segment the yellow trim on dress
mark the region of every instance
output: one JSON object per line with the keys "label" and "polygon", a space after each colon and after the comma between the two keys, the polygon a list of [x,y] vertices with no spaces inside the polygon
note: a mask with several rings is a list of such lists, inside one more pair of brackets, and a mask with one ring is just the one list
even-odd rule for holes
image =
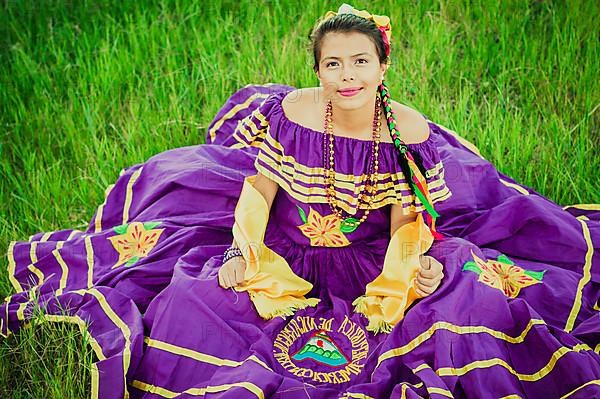
{"label": "yellow trim on dress", "polygon": [[234,289],[239,292],[247,291],[260,316],[265,319],[270,319],[277,316],[283,317],[293,315],[296,310],[311,306],[316,306],[320,299],[303,297],[312,289],[312,284],[294,274],[290,267],[284,258],[264,245],[264,236],[269,217],[269,209],[266,201],[262,194],[255,189],[253,185],[257,175],[253,175],[245,178],[240,196],[234,212],[235,221],[232,231],[235,240],[242,251],[246,264],[245,278],[243,283]]}
{"label": "yellow trim on dress", "polygon": [[[81,333],[89,343],[99,361],[105,360],[106,358],[99,344],[87,330],[87,324],[78,316],[54,315],[43,315],[44,319],[51,322],[64,322],[73,323],[78,326]],[[98,399],[99,395],[99,371],[96,363],[92,363],[90,372],[91,374],[91,399]]]}
{"label": "yellow trim on dress", "polygon": [[524,195],[530,195],[530,193],[524,188],[516,184],[512,183],[500,178],[499,181],[506,186],[514,189]]}
{"label": "yellow trim on dress", "polygon": [[131,176],[127,184],[126,189],[126,194],[123,212],[122,224],[126,224],[129,219],[129,213],[132,202],[133,192],[133,186],[138,179],[144,167],[141,167],[135,171]]}
{"label": "yellow trim on dress", "polygon": [[[295,199],[306,204],[315,203],[322,203],[326,202],[326,190],[324,184],[314,186],[315,180],[306,183],[310,185],[308,188],[297,183],[301,179],[297,173],[292,180],[284,178],[263,167],[260,163],[255,163],[255,169],[279,184],[283,188]],[[393,190],[389,190],[373,197],[374,210],[389,204],[395,204],[402,203],[404,214],[421,212],[425,209],[419,199],[411,195],[409,196],[398,195],[401,186],[395,186]],[[336,196],[338,199],[338,205],[349,214],[356,214],[357,199],[353,196],[340,192],[336,189]],[[435,203],[449,198],[452,194],[446,185],[442,190],[432,193],[432,202]],[[434,187],[441,186],[445,183],[436,181],[431,185]],[[362,204],[360,208],[363,209],[368,205]],[[349,203],[355,203],[354,207],[350,206]],[[385,188],[391,188],[392,183],[388,183],[390,186]],[[416,205],[412,205],[413,199]]]}
{"label": "yellow trim on dress", "polygon": [[[279,176],[264,168],[260,164],[255,164],[257,171],[268,177],[274,181],[288,193],[291,197],[300,202],[308,204],[317,203],[327,203],[325,187],[310,187],[308,194],[299,193],[295,190],[307,190],[304,186],[299,185],[296,181],[290,181]],[[383,193],[374,197],[373,202],[373,209],[377,209],[390,204],[399,204],[398,197],[394,192],[390,193]],[[418,198],[415,197],[415,203],[420,205],[412,205],[412,198],[401,196],[401,204],[408,205],[408,207],[403,207],[403,214],[418,213],[425,209]],[[352,199],[355,203],[357,199],[348,195],[349,194],[341,193],[336,190],[336,198],[338,198],[338,206],[348,213],[352,215],[356,214],[356,207],[349,206],[347,199]],[[432,194],[432,201],[435,203],[450,198],[452,194],[447,186],[442,190]],[[366,208],[367,204],[362,204],[360,209]]]}
{"label": "yellow trim on dress", "polygon": [[436,394],[440,395],[453,399],[454,397],[450,391],[446,389],[437,387],[426,387],[427,390],[430,395],[432,394]]}
{"label": "yellow trim on dress", "polygon": [[[5,338],[11,335],[12,333],[9,328],[8,322],[9,318],[9,306],[11,302],[13,296],[9,296],[5,298],[5,304],[6,302],[5,309],[5,317],[4,319],[0,319],[0,332]],[[3,333],[2,330],[5,326],[6,328],[6,334]],[[4,327],[4,321],[5,319],[6,320],[6,324]]]}
{"label": "yellow trim on dress", "polygon": [[94,288],[91,289],[84,289],[71,292],[83,296],[86,294],[92,295],[98,302],[100,306],[108,318],[114,323],[116,327],[120,329],[123,335],[124,340],[123,357],[123,369],[124,373],[123,377],[124,389],[124,399],[129,399],[129,393],[127,387],[126,375],[130,365],[131,355],[131,331],[126,323],[119,317],[108,303],[106,299],[102,293]]}
{"label": "yellow trim on dress", "polygon": [[512,344],[517,344],[522,343],[533,326],[538,325],[547,325],[542,319],[531,319],[521,334],[515,337],[510,336],[503,332],[495,330],[485,326],[476,326],[472,325],[462,326],[456,325],[448,322],[440,321],[435,323],[428,329],[413,339],[405,345],[387,351],[379,356],[376,369],[380,366],[383,361],[396,357],[405,355],[418,347],[425,342],[432,338],[435,332],[439,330],[446,330],[461,335],[486,333],[496,338]]}
{"label": "yellow trim on dress", "polygon": [[401,385],[401,399],[406,399],[406,392],[409,387],[415,388],[419,388],[423,386],[423,382],[422,382],[415,384],[414,385],[407,382],[402,382]]}
{"label": "yellow trim on dress", "polygon": [[563,346],[559,348],[552,354],[550,359],[547,364],[534,373],[528,374],[520,373],[513,369],[511,365],[504,360],[499,358],[495,358],[484,360],[480,360],[469,363],[466,365],[458,368],[452,367],[443,367],[435,370],[436,374],[441,377],[450,376],[462,376],[475,369],[488,368],[494,366],[501,366],[521,381],[533,382],[541,380],[549,374],[554,368],[559,359],[566,354],[571,352],[578,353],[582,351],[588,351],[592,349],[586,344],[577,344],[572,349]]}
{"label": "yellow trim on dress", "polygon": [[66,285],[69,272],[68,266],[60,254],[59,250],[63,248],[64,241],[59,241],[55,250],[51,251],[53,255],[60,266],[61,270],[61,276],[59,282],[59,286],[56,291],[56,295],[61,295]]}
{"label": "yellow trim on dress", "polygon": [[[234,132],[234,136],[236,136],[236,140],[241,142],[245,139],[247,143],[252,145],[252,141],[258,138],[262,140],[264,137],[268,123],[265,116],[259,111],[263,103],[261,103],[249,116],[239,121],[235,131]],[[257,127],[254,120],[258,120],[259,126]],[[250,131],[247,131],[249,127]]]}
{"label": "yellow trim on dress", "polygon": [[94,223],[95,229],[95,233],[101,232],[102,228],[102,220],[104,207],[108,201],[108,197],[115,186],[115,184],[110,184],[105,190],[104,196],[105,196],[104,200],[102,204],[98,206]]}
{"label": "yellow trim on dress", "polygon": [[249,382],[242,382],[218,385],[219,386],[209,386],[198,388],[197,387],[189,388],[182,392],[177,392],[161,387],[143,382],[135,379],[131,384],[133,387],[142,391],[152,393],[163,397],[164,398],[173,398],[178,397],[184,394],[195,396],[204,396],[208,393],[224,392],[232,388],[242,387],[253,393],[258,398],[263,399],[265,398],[264,393],[261,388],[254,384]]}
{"label": "yellow trim on dress", "polygon": [[594,247],[591,238],[589,229],[585,221],[578,219],[582,226],[582,231],[583,237],[587,245],[587,249],[584,261],[582,278],[580,279],[575,296],[574,303],[566,322],[565,331],[569,332],[573,329],[578,314],[581,308],[583,291],[586,284],[590,281],[591,277],[592,258],[594,251]]}
{"label": "yellow trim on dress", "polygon": [[93,280],[94,258],[94,253],[93,246],[91,242],[91,237],[86,235],[84,239],[85,246],[86,252],[86,260],[88,268],[87,279],[87,288],[91,288],[93,284]]}
{"label": "yellow trim on dress", "polygon": [[[282,154],[275,153],[272,149],[265,146],[269,154],[279,163],[283,163],[284,162],[296,165],[297,170],[308,176],[322,177],[324,172],[324,167],[309,167],[297,161],[293,155],[286,155],[286,152],[282,144],[273,137],[270,133],[270,126],[268,126],[265,136],[265,140],[273,147]],[[335,177],[336,181],[344,182],[363,183],[368,180],[369,175],[365,174],[360,175],[348,174],[344,174],[336,171]],[[394,174],[386,173],[377,175],[380,179],[389,177],[391,174],[395,180],[406,180],[403,173],[401,171]],[[442,170],[443,166],[441,161],[436,165],[427,171],[427,175],[431,178]],[[407,188],[409,187],[407,183],[405,183]]]}
{"label": "yellow trim on dress", "polygon": [[[260,138],[260,142],[258,146],[262,145],[264,140],[272,146],[282,153],[277,155],[271,148],[267,148],[267,152],[280,163],[283,161],[293,164],[297,166],[297,170],[308,176],[322,177],[324,172],[323,167],[308,167],[297,161],[294,156],[286,155],[283,145],[270,134],[270,124],[264,128],[256,131],[256,135],[247,137],[247,142],[238,140],[242,146],[252,146],[254,141]],[[346,174],[336,172],[335,176],[336,181],[347,182],[363,183],[367,180],[369,176],[365,174],[360,175]],[[437,165],[427,171],[426,175],[431,178],[438,174],[444,166],[440,160]],[[402,172],[398,172],[392,176],[397,180],[406,180]],[[389,177],[390,173],[378,175],[380,179]],[[404,183],[408,189],[408,184]]]}
{"label": "yellow trim on dress", "polygon": [[357,399],[376,399],[368,395],[361,393],[346,392],[339,398],[342,399],[348,399],[352,398],[352,399],[356,398]]}
{"label": "yellow trim on dress", "polygon": [[560,397],[562,398],[559,399],[565,399],[569,397],[578,391],[590,385],[600,385],[600,379],[596,379],[596,380],[589,381],[582,385],[578,387],[566,394]]}
{"label": "yellow trim on dress", "polygon": [[43,273],[40,269],[35,266],[35,264],[38,260],[36,252],[37,247],[38,243],[39,242],[35,241],[31,243],[30,250],[30,263],[27,267],[28,269],[38,277],[38,284],[36,285],[41,285],[44,281],[45,278]]}
{"label": "yellow trim on dress", "polygon": [[15,275],[16,271],[16,262],[14,256],[14,248],[17,242],[18,241],[11,241],[8,248],[7,252],[8,260],[8,276],[11,283],[16,293],[23,292],[23,289],[18,280],[17,280]]}
{"label": "yellow trim on dress", "polygon": [[[321,167],[307,167],[296,160],[294,156],[286,155],[281,156],[275,153],[269,147],[263,146],[256,159],[261,161],[277,171],[282,172],[283,176],[288,178],[288,180],[296,180],[308,184],[313,184],[324,185],[325,180],[324,176],[325,170]],[[404,182],[405,178],[403,172],[393,173],[377,173],[378,182],[376,186],[376,192],[388,190],[393,187],[396,193],[401,190],[410,191],[411,189],[408,183]],[[356,193],[364,188],[370,176],[365,174],[357,175],[351,175],[335,172],[336,178],[336,186]],[[432,189],[444,186],[444,173],[442,161],[426,172],[431,176],[435,175],[437,179],[428,183],[428,187]],[[382,182],[388,179],[392,180],[383,184]],[[273,174],[269,170],[268,174]]]}
{"label": "yellow trim on dress", "polygon": [[[450,391],[444,388],[437,387],[425,386],[426,389],[429,394],[436,394],[444,396],[451,398],[455,398]],[[416,374],[424,370],[429,370],[433,371],[431,367],[427,363],[423,363],[413,369],[412,370],[413,374],[418,375]],[[418,384],[412,387],[419,388],[422,383]]]}
{"label": "yellow trim on dress", "polygon": [[[549,361],[535,373],[528,374],[520,373],[513,369],[505,360],[498,358],[474,361],[461,367],[442,367],[435,370],[436,374],[441,377],[456,376],[462,376],[475,369],[489,368],[495,366],[501,366],[516,377],[520,381],[535,382],[542,379],[552,372],[558,360],[568,353],[578,353],[582,351],[590,351],[591,349],[587,344],[579,344],[571,348],[562,346],[553,352]],[[425,363],[413,369],[413,373],[417,373],[426,369],[432,369],[429,365]],[[576,391],[572,391],[569,395]]]}
{"label": "yellow trim on dress", "polygon": [[[124,372],[123,376],[124,388],[124,398],[129,399],[129,394],[127,387],[126,375],[129,368],[131,355],[131,332],[126,324],[114,311],[110,306],[102,293],[95,289],[83,290],[72,291],[72,293],[83,296],[87,294],[91,295],[97,300],[105,314],[121,331],[125,342],[123,350],[123,362]],[[44,314],[42,317],[46,320],[52,322],[66,322],[76,324],[79,328],[82,335],[86,337],[99,361],[106,360],[106,357],[96,339],[91,335],[87,329],[87,323],[77,315],[72,316],[64,315],[52,315]],[[97,399],[99,395],[99,371],[96,364],[94,363],[91,370],[91,399]]]}
{"label": "yellow trim on dress", "polygon": [[235,106],[225,114],[222,118],[215,122],[215,123],[209,132],[209,135],[211,139],[211,142],[214,142],[216,138],[216,132],[226,121],[230,119],[241,110],[245,109],[257,98],[267,98],[270,94],[255,93],[248,98],[244,103],[239,104]]}
{"label": "yellow trim on dress", "polygon": [[25,317],[24,312],[29,302],[22,302],[24,303],[20,303],[18,308],[17,311],[17,319],[20,321],[24,321],[25,319]]}
{"label": "yellow trim on dress", "polygon": [[148,347],[157,349],[179,356],[183,356],[200,362],[222,367],[220,366],[231,367],[238,367],[249,361],[255,362],[264,368],[270,371],[273,371],[267,364],[254,355],[249,356],[245,360],[239,361],[221,358],[180,346],[175,345],[170,343],[150,338],[151,337],[145,337],[144,341]]}
{"label": "yellow trim on dress", "polygon": [[87,329],[87,323],[82,319],[78,316],[58,315],[53,315],[43,314],[42,317],[45,320],[51,322],[65,322],[75,324],[77,325],[79,329],[81,334],[89,343],[97,357],[99,361],[107,359],[103,352],[101,347],[98,343],[96,339],[91,335]]}
{"label": "yellow trim on dress", "polygon": [[374,280],[367,285],[365,294],[354,301],[355,311],[368,317],[369,323],[366,330],[378,333],[382,332],[389,333],[398,322],[403,319],[405,310],[419,297],[414,288],[414,282],[420,266],[420,255],[424,254],[431,246],[433,242],[433,237],[429,229],[425,224],[421,213],[419,213],[416,220],[399,227],[394,233],[388,245],[381,274]]}
{"label": "yellow trim on dress", "polygon": [[[326,201],[326,190],[323,167],[309,167],[297,161],[294,156],[286,155],[283,145],[271,135],[270,126],[267,121],[261,119],[261,127],[257,128],[251,122],[240,121],[233,136],[238,142],[231,148],[240,148],[252,146],[261,148],[254,162],[255,169],[275,181],[282,187],[287,187],[286,191],[295,199],[304,203],[318,203]],[[401,171],[397,173],[379,173],[373,201],[374,209],[390,204],[402,203],[404,214],[420,212],[425,209],[423,205],[413,194],[403,195],[400,191],[411,191],[410,187]],[[335,172],[336,188],[342,188],[354,193],[354,196],[346,193],[336,192],[340,207],[349,214],[355,214],[359,208],[356,195],[364,188],[369,177],[365,174],[357,175]],[[433,168],[426,171],[429,189],[443,188],[431,194],[431,202],[435,203],[449,198],[451,193],[444,180],[444,173],[443,164],[440,160]],[[277,173],[268,169],[265,164],[274,169]],[[386,183],[380,183],[387,179],[392,179]],[[361,204],[360,208],[365,208],[367,204]],[[245,126],[250,126],[250,133]],[[254,111],[260,113],[258,109]],[[243,138],[238,137],[243,134]]]}
{"label": "yellow trim on dress", "polygon": [[96,363],[92,363],[90,372],[91,374],[91,399],[98,399],[99,397],[99,372],[98,367]]}
{"label": "yellow trim on dress", "polygon": [[587,210],[600,211],[600,204],[576,204],[572,205],[569,205],[562,208],[565,210],[569,208],[574,208],[583,210]]}

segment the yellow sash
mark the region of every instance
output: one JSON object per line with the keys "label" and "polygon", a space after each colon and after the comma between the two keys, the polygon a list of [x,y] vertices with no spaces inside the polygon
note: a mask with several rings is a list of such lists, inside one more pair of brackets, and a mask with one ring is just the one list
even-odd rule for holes
{"label": "yellow sash", "polygon": [[418,213],[416,220],[399,227],[391,238],[385,256],[383,270],[379,276],[366,286],[366,294],[354,300],[355,311],[364,314],[369,320],[367,330],[377,333],[383,332],[389,333],[393,328],[404,316],[405,311],[419,296],[416,292],[413,285],[420,266],[419,256],[425,253],[431,246],[433,242],[433,237],[429,229],[424,222],[422,214]]}
{"label": "yellow sash", "polygon": [[245,177],[240,197],[235,210],[235,222],[232,230],[234,238],[242,252],[246,262],[245,281],[234,289],[239,292],[247,291],[260,316],[265,319],[270,319],[277,316],[283,317],[293,315],[295,311],[310,306],[316,306],[320,300],[315,298],[307,298],[303,297],[312,289],[312,284],[294,274],[285,259],[264,245],[264,236],[269,218],[269,211],[267,202],[261,193],[253,187],[256,175]]}

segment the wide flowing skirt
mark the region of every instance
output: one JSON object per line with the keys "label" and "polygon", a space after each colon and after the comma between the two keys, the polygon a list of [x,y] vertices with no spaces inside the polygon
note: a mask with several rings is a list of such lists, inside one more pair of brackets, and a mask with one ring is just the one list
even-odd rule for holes
{"label": "wide flowing skirt", "polygon": [[[349,247],[331,248],[298,245],[273,229],[264,237],[270,248],[284,258],[296,274],[314,284],[310,296],[322,299],[317,306],[297,311],[294,316],[265,320],[259,317],[246,293],[220,288],[216,276],[225,249],[232,243],[233,214],[245,177],[255,174],[256,147],[233,149],[222,133],[212,143],[169,150],[122,171],[115,184],[107,188],[105,201],[99,205],[86,231],[66,230],[36,234],[27,241],[11,242],[8,252],[10,278],[16,292],[0,307],[0,328],[4,337],[19,328],[40,305],[50,321],[75,323],[88,329],[97,360],[92,369],[92,397],[107,398],[133,397],[288,398],[415,398],[420,397],[517,398],[600,397],[600,254],[600,213],[598,205],[561,207],[498,171],[470,143],[437,124],[433,132],[453,195],[437,207],[440,214],[438,229],[446,238],[435,242],[429,253],[445,266],[445,280],[434,294],[416,302],[390,334],[374,334],[366,330],[367,318],[354,312],[352,302],[380,272],[390,235],[381,235]],[[263,87],[249,86],[228,101],[227,108]]]}

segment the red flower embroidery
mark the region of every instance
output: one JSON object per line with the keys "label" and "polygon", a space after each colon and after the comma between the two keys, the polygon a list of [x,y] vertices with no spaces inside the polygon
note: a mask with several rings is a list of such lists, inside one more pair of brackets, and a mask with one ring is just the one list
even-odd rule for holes
{"label": "red flower embroidery", "polygon": [[117,262],[113,267],[114,268],[125,263],[128,267],[143,257],[146,257],[156,244],[160,236],[164,229],[153,229],[160,223],[149,223],[133,222],[128,225],[119,226],[113,229],[117,232],[122,234],[107,238],[111,241],[113,246],[119,253],[119,258]]}
{"label": "red flower embroidery", "polygon": [[[297,226],[308,239],[309,237],[311,246],[340,247],[348,246],[350,243],[344,234],[340,231],[341,223],[334,213],[323,217],[318,212],[311,208],[307,219],[302,218],[305,224]],[[303,210],[300,215],[303,216]]]}
{"label": "red flower embroidery", "polygon": [[507,257],[503,255],[499,256],[497,260],[491,260],[485,261],[478,257],[471,251],[474,261],[466,262],[463,266],[463,271],[468,270],[476,272],[479,276],[478,281],[503,292],[507,297],[516,298],[519,294],[521,289],[541,282],[545,271],[539,272],[526,270],[516,265]]}

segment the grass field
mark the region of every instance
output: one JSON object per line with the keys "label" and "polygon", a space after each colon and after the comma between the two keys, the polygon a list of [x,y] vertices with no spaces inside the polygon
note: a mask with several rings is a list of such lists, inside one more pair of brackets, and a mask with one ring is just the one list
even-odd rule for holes
{"label": "grass field", "polygon": [[[328,1],[195,1],[173,0],[153,1],[103,0],[93,1],[5,0],[0,5],[0,252],[4,255],[11,240],[25,240],[36,232],[72,228],[85,229],[107,186],[116,180],[120,170],[165,150],[203,142],[206,127],[230,93],[249,83],[279,82],[299,87],[317,86],[306,36],[316,18],[341,3]],[[354,1],[354,7],[391,16],[393,27],[393,63],[386,77],[394,99],[418,110],[470,140],[498,169],[562,205],[600,201],[599,106],[599,5],[593,1],[477,1],[388,1]],[[39,322],[0,342],[0,398],[76,398],[89,396],[89,367],[94,357],[83,336],[72,326]],[[5,297],[13,292],[6,274],[7,258],[0,260],[0,294]]]}

